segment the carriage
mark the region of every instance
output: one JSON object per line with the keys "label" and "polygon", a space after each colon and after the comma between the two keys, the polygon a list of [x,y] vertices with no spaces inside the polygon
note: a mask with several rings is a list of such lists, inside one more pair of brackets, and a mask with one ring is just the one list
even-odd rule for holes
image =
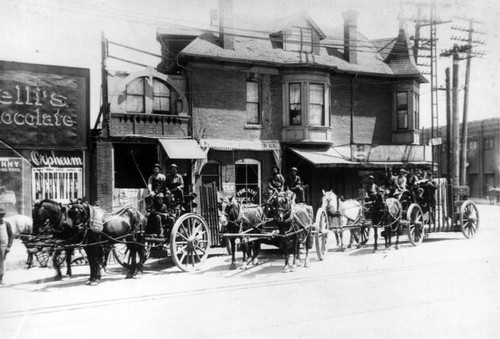
{"label": "carriage", "polygon": [[[200,201],[202,214],[192,212],[196,205],[193,201],[197,194],[193,193],[185,196],[183,203],[171,205],[169,202],[166,218],[170,224],[168,226],[162,223],[162,227],[169,229],[163,235],[153,232],[146,227],[144,233],[144,247],[145,261],[152,255],[171,257],[175,265],[183,271],[188,272],[200,270],[208,257],[210,247],[221,246],[222,240],[218,218],[218,213],[216,187],[214,183],[202,185]],[[110,249],[117,262],[124,267],[129,267],[132,260],[129,249],[123,244],[117,243]]]}
{"label": "carriage", "polygon": [[[283,250],[285,257],[285,265],[283,272],[291,271],[300,258],[301,248],[305,250],[304,266],[307,266],[309,250],[316,243],[316,248],[321,248],[318,244],[321,240],[317,229],[312,206],[302,203],[295,203],[295,194],[290,191],[282,192],[270,192],[269,198],[262,206],[258,205],[240,203],[235,197],[231,197],[226,203],[222,210],[227,219],[228,225],[233,225],[225,227],[225,232],[221,234],[225,241],[231,244],[230,252],[232,256],[231,270],[235,268],[234,245],[236,239],[240,239],[245,247],[252,246],[257,249],[250,258],[249,250],[249,261],[244,266],[251,262],[255,262],[261,243],[276,246]],[[289,255],[293,254],[293,266],[289,262]],[[322,254],[317,250],[318,260],[323,259]]]}
{"label": "carriage", "polygon": [[[358,247],[367,243],[370,228],[374,228],[375,238],[375,250],[377,246],[377,228],[383,229],[382,234],[386,240],[393,236],[398,236],[396,246],[398,246],[400,235],[407,234],[410,244],[417,247],[430,233],[441,232],[462,232],[467,239],[473,238],[478,230],[479,222],[479,215],[477,207],[474,202],[468,199],[469,193],[469,186],[448,186],[446,179],[441,178],[433,180],[423,180],[416,184],[414,193],[407,191],[402,192],[394,198],[382,198],[378,207],[379,214],[373,213],[374,207],[371,202],[366,202],[364,190],[360,190],[358,199],[352,199],[344,201],[331,192],[324,192],[324,199],[328,200],[327,196],[332,195],[337,201],[333,211],[328,209],[329,204],[324,204],[317,210],[316,221],[319,241],[317,242],[318,252],[322,255],[326,254],[328,234],[332,232],[336,235],[338,243],[344,231],[351,231],[350,247],[354,238],[358,243]],[[447,199],[450,195],[454,199]],[[342,239],[339,246],[343,246]]]}

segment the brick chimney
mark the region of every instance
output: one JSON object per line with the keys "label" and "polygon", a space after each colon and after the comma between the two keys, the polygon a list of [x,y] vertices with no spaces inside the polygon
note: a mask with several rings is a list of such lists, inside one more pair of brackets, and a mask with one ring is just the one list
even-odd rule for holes
{"label": "brick chimney", "polygon": [[357,24],[358,12],[351,10],[343,13],[344,23],[344,56],[347,62],[357,64],[357,51],[358,47],[357,28]]}
{"label": "brick chimney", "polygon": [[233,4],[232,0],[219,0],[218,4],[219,8],[219,37],[222,44],[222,48],[227,49],[234,49],[234,35],[229,34],[230,31],[234,31],[233,27]]}

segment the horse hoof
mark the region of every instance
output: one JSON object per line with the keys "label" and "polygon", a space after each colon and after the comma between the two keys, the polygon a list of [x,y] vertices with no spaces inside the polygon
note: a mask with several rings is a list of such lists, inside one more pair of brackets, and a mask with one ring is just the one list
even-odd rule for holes
{"label": "horse hoof", "polygon": [[60,280],[67,281],[71,279],[71,276],[67,276],[69,275],[62,277],[62,279]]}
{"label": "horse hoof", "polygon": [[134,277],[134,275],[130,273],[126,275],[125,279],[130,279]]}
{"label": "horse hoof", "polygon": [[92,282],[90,279],[86,281],[85,284],[86,285],[90,285]]}
{"label": "horse hoof", "polygon": [[91,282],[90,281],[90,286],[96,286],[100,284],[100,281],[99,280],[95,280]]}
{"label": "horse hoof", "polygon": [[363,248],[362,247],[361,243],[360,245],[359,243],[356,248],[359,249]]}
{"label": "horse hoof", "polygon": [[62,275],[58,275],[53,279],[56,281],[61,281],[62,279]]}
{"label": "horse hoof", "polygon": [[399,250],[399,245],[396,245],[395,248],[397,250]]}
{"label": "horse hoof", "polygon": [[236,264],[233,263],[229,266],[229,270],[235,270],[236,268]]}
{"label": "horse hoof", "polygon": [[373,253],[375,253],[379,250],[377,249],[375,249],[374,248]]}
{"label": "horse hoof", "polygon": [[261,263],[257,260],[255,261],[254,261],[251,263],[255,266],[259,265]]}

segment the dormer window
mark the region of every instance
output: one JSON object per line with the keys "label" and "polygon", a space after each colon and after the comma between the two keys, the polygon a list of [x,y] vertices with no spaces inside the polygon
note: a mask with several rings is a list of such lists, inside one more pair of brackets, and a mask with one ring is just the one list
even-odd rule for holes
{"label": "dormer window", "polygon": [[297,51],[307,53],[312,53],[313,50],[312,45],[313,38],[312,37],[312,29],[303,27],[293,26],[287,32],[285,36],[284,43],[284,49],[290,51]]}
{"label": "dormer window", "polygon": [[402,83],[394,86],[393,101],[394,99],[393,110],[393,143],[400,144],[418,144],[419,142],[420,127],[419,100],[419,88],[417,83]]}

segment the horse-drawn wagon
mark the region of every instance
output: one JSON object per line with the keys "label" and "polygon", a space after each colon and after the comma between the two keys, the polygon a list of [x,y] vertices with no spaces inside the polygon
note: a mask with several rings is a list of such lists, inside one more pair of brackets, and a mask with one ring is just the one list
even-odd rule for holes
{"label": "horse-drawn wagon", "polygon": [[[260,244],[264,243],[278,246],[283,252],[285,260],[284,272],[291,271],[299,259],[301,246],[305,251],[304,266],[308,265],[308,254],[314,243],[320,241],[312,206],[302,203],[295,203],[295,194],[287,190],[287,192],[273,192],[263,206],[242,204],[232,197],[225,202],[222,213],[227,219],[227,225],[222,235],[231,245],[230,251],[232,256],[230,269],[235,269],[235,239],[240,239],[248,251],[249,260],[244,263],[245,268],[251,262],[255,264],[258,262],[257,256],[260,250]],[[291,266],[289,260],[290,254],[293,254],[293,262]],[[321,253],[317,252],[318,258],[322,259]]]}

